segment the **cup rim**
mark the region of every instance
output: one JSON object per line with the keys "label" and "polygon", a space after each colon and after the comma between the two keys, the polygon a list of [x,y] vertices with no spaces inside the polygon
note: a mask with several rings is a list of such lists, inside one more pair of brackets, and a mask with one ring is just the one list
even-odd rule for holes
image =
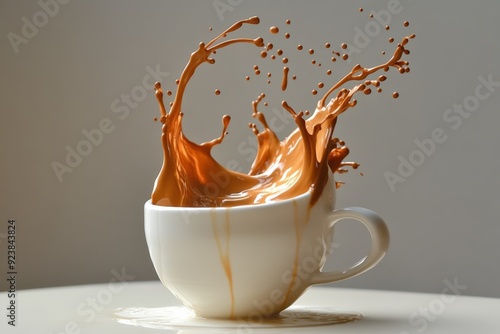
{"label": "cup rim", "polygon": [[237,211],[246,210],[250,208],[254,209],[257,207],[267,208],[275,206],[287,205],[292,202],[297,201],[301,201],[311,198],[312,190],[308,190],[307,192],[291,198],[282,200],[262,203],[256,204],[247,204],[234,206],[212,207],[188,207],[166,206],[152,204],[152,200],[148,199],[145,203],[144,207],[147,211],[147,209],[159,211],[202,211],[227,211],[225,210]]}

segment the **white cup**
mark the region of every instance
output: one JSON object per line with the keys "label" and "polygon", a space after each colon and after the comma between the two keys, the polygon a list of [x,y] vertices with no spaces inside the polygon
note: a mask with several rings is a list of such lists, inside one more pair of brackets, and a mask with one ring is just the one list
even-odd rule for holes
{"label": "white cup", "polygon": [[[198,208],[156,206],[149,201],[145,205],[145,234],[152,262],[161,281],[183,304],[194,311],[197,316],[208,318],[241,319],[255,319],[272,316],[287,308],[312,285],[338,281],[358,275],[372,268],[385,256],[389,243],[389,233],[386,225],[378,215],[367,209],[356,207],[333,211],[335,200],[335,188],[329,184],[316,204],[310,208],[310,192],[291,199],[265,204],[232,207]],[[335,272],[321,272],[332,244],[334,225],[342,219],[354,219],[364,224],[370,232],[372,243],[371,252],[361,261],[346,270]]]}

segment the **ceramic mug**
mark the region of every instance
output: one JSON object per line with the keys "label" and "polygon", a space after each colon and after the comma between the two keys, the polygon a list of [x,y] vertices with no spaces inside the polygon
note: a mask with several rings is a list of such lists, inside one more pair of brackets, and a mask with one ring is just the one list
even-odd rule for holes
{"label": "ceramic mug", "polygon": [[[232,207],[198,208],[157,206],[148,201],[145,205],[145,235],[152,262],[161,281],[183,304],[194,311],[197,316],[208,318],[238,319],[272,316],[287,308],[312,285],[333,282],[356,276],[372,268],[385,256],[389,243],[389,234],[386,224],[376,213],[367,209],[356,207],[333,211],[335,200],[335,187],[329,184],[314,206],[310,206],[311,193],[306,193],[291,199],[265,204]],[[364,224],[370,233],[372,241],[371,251],[364,259],[345,270],[337,272],[321,272],[330,252],[335,224],[343,219],[354,219]]]}

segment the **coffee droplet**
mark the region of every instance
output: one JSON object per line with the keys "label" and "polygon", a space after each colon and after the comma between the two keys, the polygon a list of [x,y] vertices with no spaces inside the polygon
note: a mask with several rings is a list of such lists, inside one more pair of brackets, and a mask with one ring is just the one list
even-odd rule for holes
{"label": "coffee droplet", "polygon": [[266,51],[262,51],[261,53],[261,57],[264,58],[268,57],[267,56],[267,52]]}
{"label": "coffee droplet", "polygon": [[390,26],[386,25],[388,26],[385,26],[385,30],[390,30]]}
{"label": "coffee droplet", "polygon": [[404,27],[408,27],[409,26],[409,22],[407,21],[406,21],[403,23]]}
{"label": "coffee droplet", "polygon": [[347,49],[348,45],[346,43],[342,43],[341,46],[342,49]]}
{"label": "coffee droplet", "polygon": [[297,50],[302,50],[303,48],[303,46],[302,45],[298,45],[297,48]]}
{"label": "coffee droplet", "polygon": [[390,39],[389,37],[389,42],[392,43],[394,42],[394,38],[392,36]]}
{"label": "coffee droplet", "polygon": [[220,93],[221,93],[219,89],[216,89],[215,91],[215,95],[220,95]]}
{"label": "coffee droplet", "polygon": [[273,27],[269,27],[271,28],[269,29],[272,34],[277,34],[279,32],[279,28],[275,26],[271,26]]}
{"label": "coffee droplet", "polygon": [[309,49],[309,54],[312,54],[310,55],[314,54],[314,50],[313,49]]}
{"label": "coffee droplet", "polygon": [[285,33],[285,38],[288,39],[290,38],[290,34],[289,33]]}
{"label": "coffee droplet", "polygon": [[284,22],[289,25],[291,22],[291,21],[292,20],[288,19]]}
{"label": "coffee droplet", "polygon": [[331,44],[330,43],[326,43],[325,46],[325,48],[330,48]]}
{"label": "coffee droplet", "polygon": [[359,12],[363,12],[363,8],[359,8]]}
{"label": "coffee droplet", "polygon": [[393,92],[392,96],[394,97],[392,98],[398,98],[399,97],[399,93],[397,92]]}
{"label": "coffee droplet", "polygon": [[281,87],[282,91],[285,91],[287,87],[288,83],[288,78],[289,68],[285,66],[284,68],[283,66],[283,74]]}

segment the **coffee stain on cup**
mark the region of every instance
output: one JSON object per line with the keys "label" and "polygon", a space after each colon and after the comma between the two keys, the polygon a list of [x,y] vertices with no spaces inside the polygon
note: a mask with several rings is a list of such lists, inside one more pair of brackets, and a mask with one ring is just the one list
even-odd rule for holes
{"label": "coffee stain on cup", "polygon": [[232,272],[232,268],[230,260],[230,243],[231,225],[229,215],[229,210],[225,210],[224,219],[221,227],[220,225],[216,211],[213,209],[210,211],[212,223],[214,236],[215,240],[218,250],[222,267],[223,267],[228,282],[230,297],[231,306],[230,317],[232,319],[234,319],[234,310],[235,306],[234,291],[234,286]]}
{"label": "coffee stain on cup", "polygon": [[293,200],[294,216],[294,225],[296,233],[295,255],[294,260],[292,271],[292,278],[285,296],[283,303],[281,307],[285,308],[289,302],[292,291],[296,288],[295,286],[297,279],[298,269],[299,265],[300,249],[301,242],[304,223],[301,223],[300,218],[299,211],[299,207],[297,201]]}

